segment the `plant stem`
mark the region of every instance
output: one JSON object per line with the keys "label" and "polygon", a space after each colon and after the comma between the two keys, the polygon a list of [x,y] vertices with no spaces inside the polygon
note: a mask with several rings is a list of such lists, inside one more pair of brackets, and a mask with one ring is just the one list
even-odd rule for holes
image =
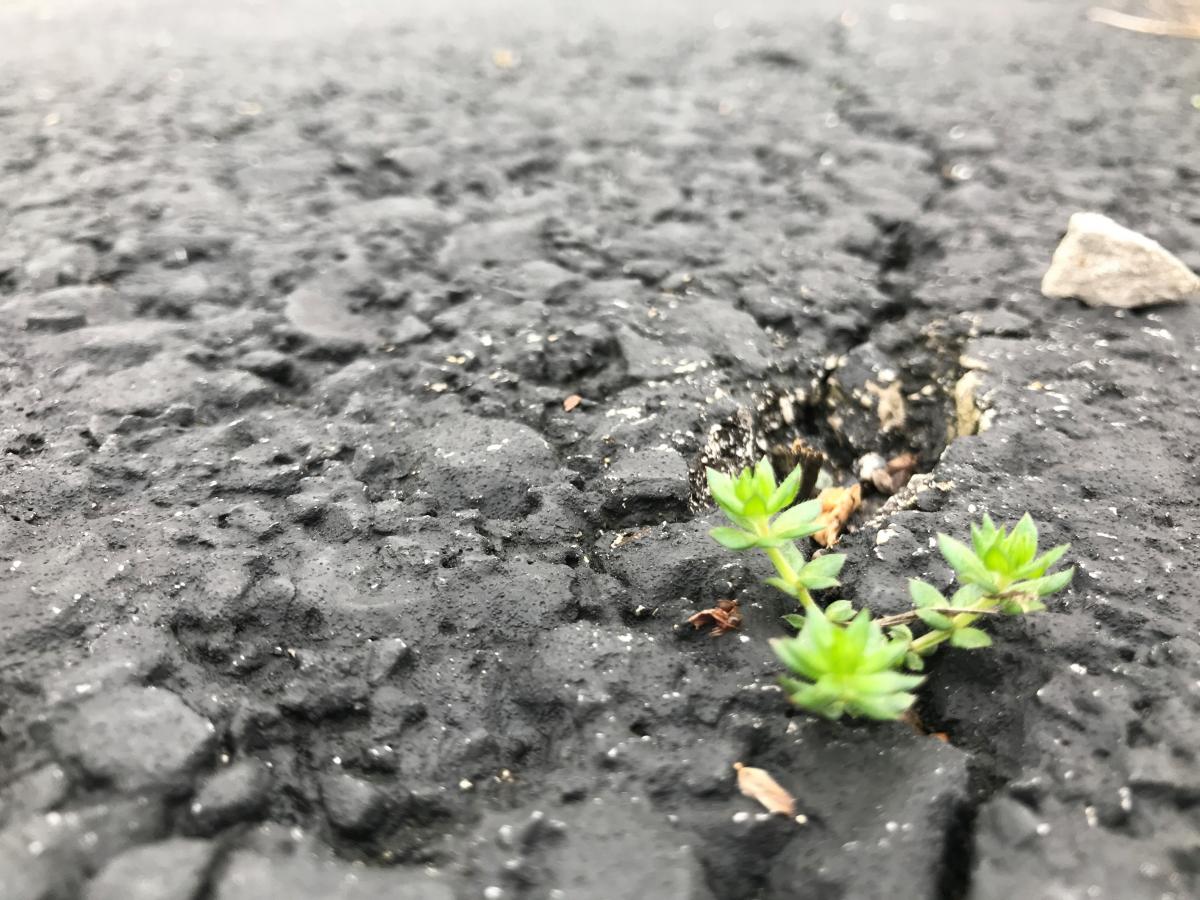
{"label": "plant stem", "polygon": [[[983,616],[995,614],[994,607],[1000,602],[1000,598],[995,596],[986,596],[978,600],[974,606],[958,613],[952,620],[956,629],[967,627]],[[949,639],[954,630],[933,630],[912,641],[909,651],[922,655],[927,650]]]}
{"label": "plant stem", "polygon": [[[920,619],[916,609],[901,613],[875,619],[876,624],[882,628],[886,628],[908,623]],[[955,616],[964,612],[963,608],[941,607],[926,607],[932,611],[951,616]],[[1001,614],[996,610],[988,609],[986,610],[970,610],[970,612],[982,615],[994,616]]]}
{"label": "plant stem", "polygon": [[778,548],[772,547],[763,549],[775,567],[780,577],[795,588],[797,592],[797,597],[805,609],[814,606],[815,602],[807,590],[798,584],[798,575]]}

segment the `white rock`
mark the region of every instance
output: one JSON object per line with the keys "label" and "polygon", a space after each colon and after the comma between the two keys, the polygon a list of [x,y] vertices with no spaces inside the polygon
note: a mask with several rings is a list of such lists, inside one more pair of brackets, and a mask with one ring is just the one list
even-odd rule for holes
{"label": "white rock", "polygon": [[1183,300],[1200,297],[1200,278],[1175,256],[1156,242],[1097,213],[1081,212],[1071,216],[1066,234],[1054,254],[1051,264],[1042,281],[1041,289],[1044,296],[1056,298],[1076,298],[1089,305],[1132,308],[1163,302]]}

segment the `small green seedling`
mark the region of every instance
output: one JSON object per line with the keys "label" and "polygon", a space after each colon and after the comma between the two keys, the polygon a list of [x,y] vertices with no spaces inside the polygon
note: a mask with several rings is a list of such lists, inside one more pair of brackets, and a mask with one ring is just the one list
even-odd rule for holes
{"label": "small green seedling", "polygon": [[[821,610],[810,592],[836,586],[846,556],[832,553],[808,560],[793,541],[821,530],[819,503],[814,500],[791,506],[799,491],[803,471],[799,467],[778,485],[768,458],[734,478],[709,468],[706,473],[711,494],[734,527],[715,528],[710,533],[717,542],[734,551],[759,547],[772,562],[778,574],[766,581],[800,601],[804,614],[784,617],[800,634],[771,641],[773,650],[795,677],[785,676],[780,680],[791,701],[805,710],[835,720],[843,715],[888,720],[901,718],[916,699],[912,692],[921,682],[926,658],[943,642],[964,650],[991,646],[991,637],[975,624],[987,616],[1024,614],[1046,609],[1042,599],[1067,587],[1074,573],[1073,568],[1047,574],[1070,547],[1062,544],[1038,556],[1038,529],[1027,513],[1010,530],[996,526],[989,516],[971,527],[971,546],[939,533],[938,547],[961,584],[949,599],[929,583],[912,578],[908,586],[914,609],[892,616],[873,618],[867,610],[854,611],[849,602],[841,599]],[[924,625],[925,632],[914,636],[911,625]]]}

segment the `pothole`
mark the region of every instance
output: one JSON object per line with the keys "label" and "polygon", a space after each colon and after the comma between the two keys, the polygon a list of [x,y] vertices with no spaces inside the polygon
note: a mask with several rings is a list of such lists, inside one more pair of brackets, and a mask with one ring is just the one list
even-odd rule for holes
{"label": "pothole", "polygon": [[826,359],[820,374],[804,387],[771,386],[754,395],[750,405],[711,427],[691,469],[691,501],[694,511],[711,506],[703,472],[708,466],[732,473],[769,455],[780,479],[815,453],[820,455],[820,476],[814,488],[862,483],[862,509],[855,520],[865,521],[915,474],[930,472],[951,440],[978,429],[977,377],[960,358],[961,338],[943,333],[935,324],[924,331],[917,348],[898,359],[899,354],[885,352],[868,341],[842,355]]}

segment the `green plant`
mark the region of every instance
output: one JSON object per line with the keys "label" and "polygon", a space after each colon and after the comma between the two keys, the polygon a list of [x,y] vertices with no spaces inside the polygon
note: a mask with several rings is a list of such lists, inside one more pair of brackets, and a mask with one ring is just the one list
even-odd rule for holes
{"label": "green plant", "polygon": [[[1038,556],[1038,529],[1027,513],[1010,529],[996,526],[989,516],[971,527],[971,546],[939,533],[938,546],[961,585],[949,598],[931,584],[914,578],[908,582],[913,609],[896,615],[873,618],[867,610],[854,611],[849,601],[838,600],[821,609],[810,592],[837,586],[846,556],[830,553],[808,560],[793,541],[821,530],[820,505],[814,500],[792,505],[800,489],[801,469],[797,468],[779,485],[768,458],[734,478],[709,468],[706,473],[711,494],[734,527],[717,527],[710,532],[715,541],[732,550],[762,549],[778,573],[767,582],[800,601],[804,614],[783,617],[800,632],[795,637],[772,640],[772,649],[793,674],[780,680],[791,701],[805,710],[834,720],[845,714],[876,719],[899,719],[916,700],[911,691],[922,682],[925,659],[943,643],[966,650],[991,646],[991,637],[975,624],[988,616],[1025,614],[1046,609],[1042,599],[1067,587],[1075,569],[1048,573],[1070,547],[1062,544]],[[911,626],[924,626],[925,632],[916,637]]]}

